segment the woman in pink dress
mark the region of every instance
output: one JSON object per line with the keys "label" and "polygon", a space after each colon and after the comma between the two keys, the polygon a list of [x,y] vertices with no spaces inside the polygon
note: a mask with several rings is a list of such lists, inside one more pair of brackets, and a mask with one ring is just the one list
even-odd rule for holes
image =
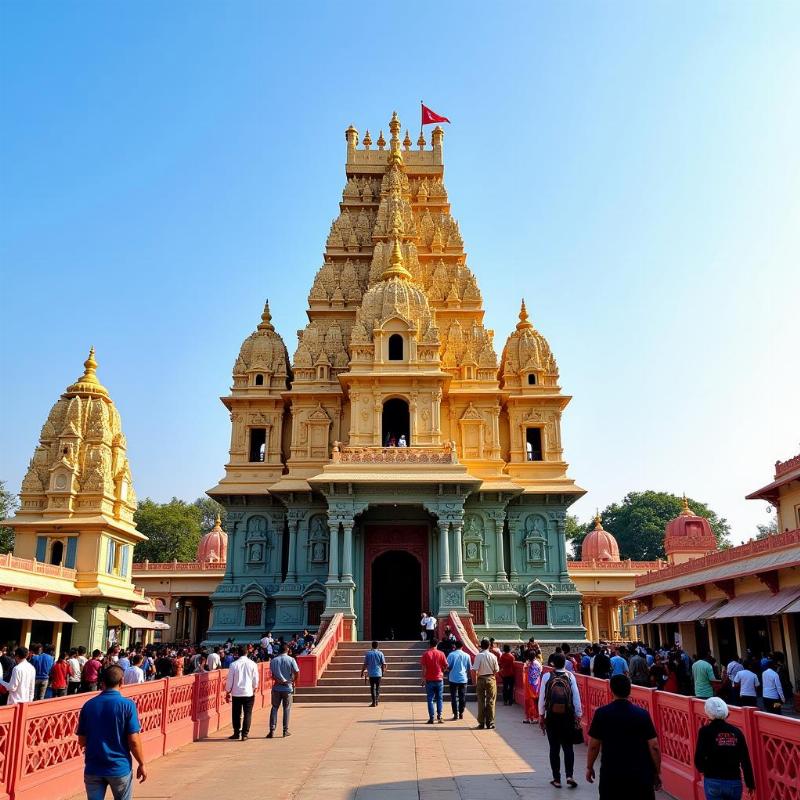
{"label": "woman in pink dress", "polygon": [[526,685],[525,700],[525,716],[524,723],[529,724],[536,722],[539,718],[538,709],[538,702],[542,678],[542,665],[537,653],[533,653],[530,658],[525,664]]}

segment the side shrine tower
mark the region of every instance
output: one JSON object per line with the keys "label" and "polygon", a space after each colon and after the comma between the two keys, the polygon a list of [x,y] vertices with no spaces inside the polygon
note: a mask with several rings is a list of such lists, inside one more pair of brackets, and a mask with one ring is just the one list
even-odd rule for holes
{"label": "side shrine tower", "polygon": [[443,619],[454,611],[482,633],[507,640],[534,637],[542,641],[584,640],[579,595],[568,575],[564,533],[567,507],[585,492],[567,477],[560,432],[561,413],[571,398],[561,393],[557,364],[548,344],[529,319],[524,303],[499,363],[475,276],[468,267],[459,226],[452,216],[443,178],[443,130],[434,128],[430,148],[421,134],[415,150],[395,113],[389,124],[390,140],[360,136],[352,126],[346,130],[346,181],[338,215],[330,229],[323,258],[309,294],[308,323],[301,331],[290,369],[284,342],[273,327],[267,305],[255,332],[246,339],[233,369],[233,388],[223,402],[231,413],[232,439],[225,477],[207,493],[226,506],[229,538],[226,574],[212,598],[214,608],[209,640],[251,639],[267,628],[281,634],[314,627],[341,611],[354,638],[417,638],[423,609]]}

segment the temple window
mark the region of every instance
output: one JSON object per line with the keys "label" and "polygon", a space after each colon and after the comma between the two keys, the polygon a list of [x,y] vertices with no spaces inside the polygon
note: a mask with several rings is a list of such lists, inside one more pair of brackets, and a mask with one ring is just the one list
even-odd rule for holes
{"label": "temple window", "polygon": [[399,398],[393,398],[386,401],[383,406],[382,419],[382,442],[384,447],[410,446],[410,416],[408,403],[404,400]]}
{"label": "temple window", "polygon": [[58,540],[53,542],[51,546],[50,561],[51,565],[59,566],[63,564],[64,550],[64,546],[63,542]]}
{"label": "temple window", "polygon": [[542,441],[541,428],[535,427],[530,427],[526,429],[526,461],[539,461],[543,460],[542,447]]}
{"label": "temple window", "polygon": [[321,618],[324,608],[324,601],[309,601],[307,605],[307,627],[319,626],[321,622]]}
{"label": "temple window", "polygon": [[254,382],[256,386],[263,386],[264,384],[264,375],[262,374],[256,374]]}
{"label": "temple window", "polygon": [[472,366],[464,366],[464,380],[475,380],[475,368]]}
{"label": "temple window", "polygon": [[534,373],[529,373],[527,377],[528,383],[530,385],[536,385],[537,381],[536,376]]}
{"label": "temple window", "polygon": [[262,617],[262,602],[247,602],[245,605],[245,627],[261,627]]}
{"label": "temple window", "polygon": [[392,361],[402,361],[404,357],[404,344],[403,337],[399,334],[393,334],[389,337],[388,344],[388,359]]}
{"label": "temple window", "polygon": [[531,624],[535,626],[542,626],[547,625],[547,601],[530,601],[531,615]]}
{"label": "temple window", "polygon": [[250,435],[249,462],[264,462],[266,449],[266,428],[250,428]]}
{"label": "temple window", "polygon": [[468,610],[472,617],[473,625],[485,625],[485,601],[481,600],[468,600]]}

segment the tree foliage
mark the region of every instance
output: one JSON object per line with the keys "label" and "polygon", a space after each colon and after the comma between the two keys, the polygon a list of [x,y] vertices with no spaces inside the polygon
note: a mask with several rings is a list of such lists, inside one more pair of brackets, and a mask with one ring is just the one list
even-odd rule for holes
{"label": "tree foliage", "polygon": [[138,562],[148,560],[153,562],[184,561],[195,561],[206,512],[201,500],[191,503],[174,498],[167,503],[161,504],[147,498],[140,502],[134,516],[134,520],[139,531],[148,537],[148,541],[137,544],[134,553],[134,560]]}
{"label": "tree foliage", "polygon": [[[612,503],[601,512],[601,519],[604,529],[613,534],[618,542],[621,558],[644,561],[665,558],[664,537],[667,522],[679,515],[682,509],[682,498],[670,493],[649,491],[627,493],[621,503]],[[728,537],[730,529],[727,520],[719,516],[704,503],[688,497],[689,508],[697,515],[707,518],[720,548],[731,546]],[[576,553],[576,558],[580,556],[580,544],[588,533],[594,528],[594,520],[577,526],[572,526],[567,518],[567,536],[572,540]]]}
{"label": "tree foliage", "polygon": [[[17,496],[7,489],[4,481],[0,480],[0,520],[13,517],[18,507],[18,501]],[[14,531],[9,527],[0,525],[0,554],[12,552],[14,547]]]}
{"label": "tree foliage", "polygon": [[758,532],[756,539],[764,539],[778,532],[777,514],[773,514],[767,524],[760,524],[756,525]]}
{"label": "tree foliage", "polygon": [[221,526],[225,530],[226,514],[224,507],[209,497],[205,496],[194,501],[194,506],[200,510],[201,514],[201,531],[206,532],[211,530],[214,526],[218,515],[221,520]]}

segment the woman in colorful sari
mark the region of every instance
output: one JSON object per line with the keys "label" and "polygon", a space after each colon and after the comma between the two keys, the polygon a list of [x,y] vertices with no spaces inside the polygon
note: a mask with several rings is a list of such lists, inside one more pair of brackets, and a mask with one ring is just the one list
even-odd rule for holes
{"label": "woman in colorful sari", "polygon": [[542,679],[542,665],[540,660],[539,653],[534,651],[530,655],[529,659],[525,664],[526,685],[525,700],[525,719],[522,721],[527,724],[531,724],[537,721],[539,717],[538,710],[538,702]]}

